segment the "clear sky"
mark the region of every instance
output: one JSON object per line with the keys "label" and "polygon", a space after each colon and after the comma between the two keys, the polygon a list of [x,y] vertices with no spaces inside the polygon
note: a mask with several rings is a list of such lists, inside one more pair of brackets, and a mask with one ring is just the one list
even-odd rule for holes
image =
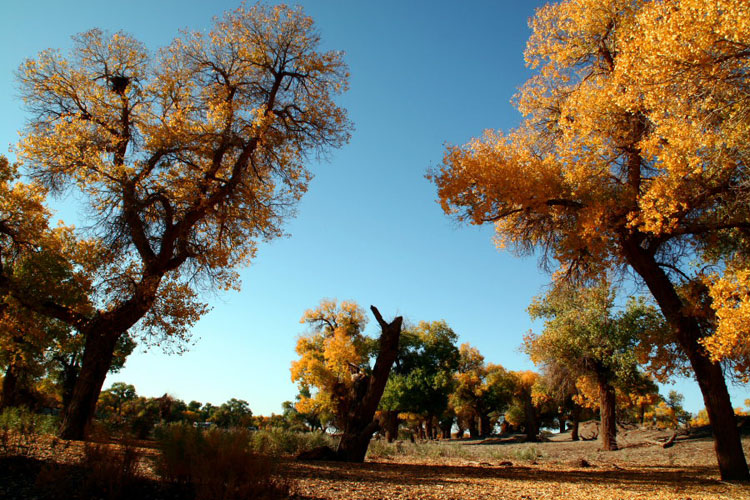
{"label": "clear sky", "polygon": [[[178,398],[219,404],[233,397],[247,400],[255,415],[281,411],[281,401],[292,400],[297,392],[289,377],[296,338],[305,328],[298,322],[304,311],[324,298],[353,299],[366,308],[374,303],[387,318],[399,314],[412,321],[445,319],[463,341],[478,347],[487,360],[515,370],[534,368],[519,348],[523,334],[533,327],[525,310],[532,297],[542,292],[550,277],[538,269],[535,258],[519,258],[494,248],[491,228],[461,227],[446,217],[438,206],[434,187],[423,177],[428,167],[440,164],[445,144],[461,144],[489,128],[506,130],[518,124],[520,116],[510,102],[518,87],[532,74],[524,67],[523,52],[529,33],[527,20],[543,2],[506,0],[468,1],[399,1],[312,0],[300,2],[315,21],[326,49],[344,50],[351,73],[351,90],[339,100],[356,126],[351,142],[322,163],[310,166],[316,176],[295,217],[285,226],[290,236],[262,245],[252,267],[242,270],[243,291],[206,296],[213,308],[194,328],[195,345],[183,356],[164,355],[159,348],[133,353],[122,372],[108,377],[105,386],[119,380],[134,384],[139,394],[156,397],[166,392]],[[183,28],[208,30],[213,17],[239,6],[238,2],[186,0],[133,0],[121,2],[39,0],[30,2],[7,2],[0,17],[0,137],[3,152],[16,141],[25,119],[12,73],[24,59],[50,47],[68,49],[71,35],[94,27],[131,33],[153,50],[167,44]],[[704,406],[695,381],[681,381],[676,388],[686,395],[686,409],[695,412]],[[78,218],[74,204],[57,200],[58,216],[72,223]],[[745,386],[732,388],[734,406],[750,396]],[[367,330],[377,333],[372,321]]]}

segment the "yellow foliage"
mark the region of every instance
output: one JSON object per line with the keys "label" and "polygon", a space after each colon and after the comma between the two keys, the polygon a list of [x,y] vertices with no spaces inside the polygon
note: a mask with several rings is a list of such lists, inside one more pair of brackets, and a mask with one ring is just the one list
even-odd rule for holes
{"label": "yellow foliage", "polygon": [[343,408],[348,406],[355,381],[368,371],[371,346],[369,339],[362,334],[367,320],[364,312],[354,301],[344,301],[339,304],[336,300],[322,300],[318,307],[305,312],[301,320],[312,328],[310,332],[299,337],[296,348],[299,359],[291,363],[291,379],[299,385],[302,395],[296,405],[296,409],[301,413],[328,414],[339,417]]}

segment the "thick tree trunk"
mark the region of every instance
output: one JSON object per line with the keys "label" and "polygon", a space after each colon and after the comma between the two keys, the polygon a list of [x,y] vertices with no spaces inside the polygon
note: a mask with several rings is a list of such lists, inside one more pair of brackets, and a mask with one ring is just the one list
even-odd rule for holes
{"label": "thick tree trunk", "polygon": [[451,435],[452,423],[443,423],[441,426],[441,438],[444,439],[450,439]]}
{"label": "thick tree trunk", "polygon": [[624,251],[629,263],[644,280],[673,331],[678,342],[690,361],[703,396],[704,402],[714,434],[714,446],[722,480],[731,481],[735,480],[744,481],[750,480],[750,475],[741,442],[732,405],[720,365],[711,362],[699,342],[703,334],[697,319],[686,314],[682,301],[670,279],[656,262],[653,256],[641,247],[639,239],[632,235],[624,235],[621,241]]}
{"label": "thick tree trunk", "polygon": [[601,428],[599,435],[600,443],[603,450],[613,451],[618,449],[616,438],[616,409],[615,390],[609,382],[607,378],[603,376],[598,376],[597,380],[599,388]]}
{"label": "thick tree trunk", "polygon": [[20,398],[18,393],[19,391],[19,383],[14,364],[15,363],[10,362],[5,372],[2,385],[2,396],[0,399],[0,410],[10,407],[18,406]]}
{"label": "thick tree trunk", "polygon": [[645,409],[646,405],[642,402],[639,406],[639,418],[641,427],[645,427]]}
{"label": "thick tree trunk", "polygon": [[382,412],[382,416],[383,420],[382,424],[384,429],[387,442],[391,443],[398,438],[398,427],[399,425],[398,412],[394,410],[388,410]]}
{"label": "thick tree trunk", "polygon": [[345,423],[342,436],[336,454],[338,460],[350,462],[363,462],[373,433],[380,427],[379,423],[373,419],[397,354],[402,322],[402,317],[397,317],[390,323],[385,323],[377,308],[371,306],[372,311],[381,327],[380,346],[376,362],[371,375],[362,380],[366,388],[362,397],[354,402]]}
{"label": "thick tree trunk", "polygon": [[486,437],[490,436],[492,431],[491,427],[491,423],[490,416],[484,414],[480,416],[479,422],[480,426],[479,432],[481,437]]}
{"label": "thick tree trunk", "polygon": [[97,401],[112,360],[116,342],[119,335],[111,332],[96,333],[92,332],[81,332],[85,334],[86,342],[80,371],[77,378],[68,404],[64,409],[59,436],[64,439],[81,440],[85,438],[88,427],[94,415]]}
{"label": "thick tree trunk", "polygon": [[525,423],[526,427],[526,442],[538,442],[539,438],[538,439],[539,430],[536,413],[530,394],[529,397],[525,399],[524,406],[526,421]]}
{"label": "thick tree trunk", "polygon": [[480,437],[479,429],[476,422],[476,419],[472,419],[472,420],[469,425],[468,431],[469,431],[470,438],[475,439]]}
{"label": "thick tree trunk", "polygon": [[567,430],[567,425],[566,427],[567,420],[564,414],[560,413],[558,417],[559,429],[559,433],[565,433]]}
{"label": "thick tree trunk", "polygon": [[117,340],[145,315],[153,305],[163,275],[157,274],[143,276],[131,297],[112,310],[95,316],[78,327],[79,332],[85,339],[84,351],[80,369],[69,403],[64,410],[59,434],[61,438],[80,440],[85,438],[86,431],[94,415],[96,404],[108,371],[111,366]]}
{"label": "thick tree trunk", "polygon": [[62,405],[64,411],[70,404],[79,372],[79,368],[77,364],[76,356],[75,355],[68,361],[64,361],[61,384],[62,386]]}
{"label": "thick tree trunk", "polygon": [[576,441],[580,440],[579,431],[580,413],[581,411],[579,406],[576,404],[571,412],[572,427],[571,432],[571,440]]}

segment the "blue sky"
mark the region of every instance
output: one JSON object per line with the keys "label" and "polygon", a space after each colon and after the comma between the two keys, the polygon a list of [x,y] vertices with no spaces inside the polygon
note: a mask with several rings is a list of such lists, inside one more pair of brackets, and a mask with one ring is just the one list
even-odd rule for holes
{"label": "blue sky", "polygon": [[[446,217],[436,202],[435,188],[424,178],[427,168],[440,163],[446,143],[459,144],[489,128],[508,130],[521,119],[509,100],[529,75],[522,53],[529,34],[527,20],[543,2],[491,1],[379,1],[313,0],[300,2],[316,22],[325,48],[345,51],[351,74],[351,90],[339,100],[356,126],[350,143],[320,164],[311,165],[315,178],[295,217],[287,223],[288,237],[262,245],[253,266],[242,271],[243,291],[207,296],[213,308],[193,330],[197,343],[183,356],[165,355],[158,348],[132,354],[123,371],[106,379],[133,383],[141,395],[158,396],[167,392],[179,398],[219,404],[233,397],[247,400],[256,415],[281,411],[280,404],[297,394],[288,374],[297,336],[305,330],[298,318],[323,298],[353,299],[365,307],[375,304],[386,317],[402,314],[411,321],[445,319],[464,341],[478,347],[487,360],[516,370],[534,368],[519,348],[523,334],[533,327],[525,311],[532,297],[540,293],[550,278],[539,270],[535,258],[518,258],[494,248],[491,228],[462,227]],[[0,23],[0,142],[3,152],[16,141],[25,119],[12,74],[23,60],[49,47],[68,49],[71,35],[95,27],[129,32],[154,50],[168,43],[183,28],[207,30],[213,17],[238,6],[238,2],[214,1],[133,0],[128,2],[60,1],[13,2],[5,7]],[[694,381],[682,381],[677,388],[686,395],[686,407],[694,412],[704,406]],[[57,200],[58,215],[69,223],[78,220],[74,203]],[[732,389],[735,407],[750,395],[745,387]]]}

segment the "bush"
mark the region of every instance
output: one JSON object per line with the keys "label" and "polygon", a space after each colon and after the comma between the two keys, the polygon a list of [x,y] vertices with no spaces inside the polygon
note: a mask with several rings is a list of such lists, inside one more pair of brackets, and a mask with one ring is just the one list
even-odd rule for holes
{"label": "bush", "polygon": [[155,470],[164,479],[184,486],[187,490],[187,496],[193,496],[197,500],[264,499],[287,498],[289,494],[289,484],[275,476],[276,470],[275,464],[268,458],[253,451],[250,445],[251,433],[243,429],[225,430],[215,428],[203,431],[182,423],[174,423],[160,428],[157,434],[161,453],[155,461]]}
{"label": "bush", "polygon": [[54,416],[37,414],[25,408],[17,408],[11,407],[3,410],[0,414],[0,454],[6,456],[28,456],[36,445],[39,436],[45,434],[54,434],[59,426],[59,419]]}
{"label": "bush", "polygon": [[3,410],[0,414],[0,429],[5,430],[11,430],[23,433],[48,434],[55,434],[59,426],[59,417],[51,415],[44,415],[35,413],[23,407],[17,408],[10,407]]}
{"label": "bush", "polygon": [[80,462],[81,467],[85,471],[81,497],[86,498],[102,498],[114,500],[131,498],[130,491],[135,488],[141,477],[140,472],[140,463],[142,456],[138,449],[128,444],[118,447],[109,445],[90,443],[86,443],[84,447],[84,454]]}
{"label": "bush", "polygon": [[465,458],[470,455],[465,447],[457,444],[451,444],[435,441],[419,442],[415,443],[399,441],[392,443],[388,443],[382,440],[372,440],[368,449],[368,458],[384,458],[396,456],[407,456],[432,459],[441,458]]}
{"label": "bush", "polygon": [[323,432],[295,432],[277,428],[275,429],[259,431],[252,433],[250,442],[253,450],[259,453],[269,455],[276,456],[288,454],[296,454],[322,446],[327,446],[335,449],[337,444],[336,440],[331,436]]}
{"label": "bush", "polygon": [[533,461],[543,456],[542,452],[538,448],[534,446],[528,446],[523,448],[517,449],[514,453],[517,459],[522,460],[529,461]]}

